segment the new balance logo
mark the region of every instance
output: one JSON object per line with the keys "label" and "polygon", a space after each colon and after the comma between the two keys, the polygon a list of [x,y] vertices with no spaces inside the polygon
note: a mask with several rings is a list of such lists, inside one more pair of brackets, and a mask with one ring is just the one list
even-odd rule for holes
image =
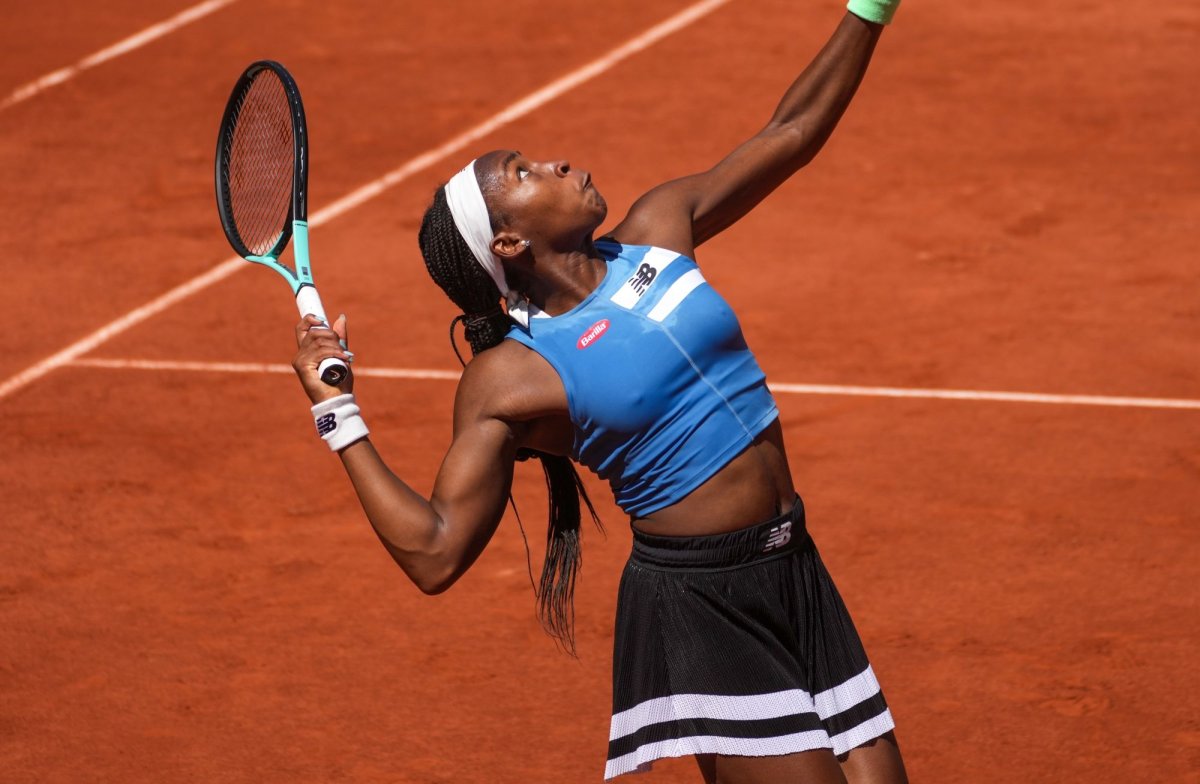
{"label": "new balance logo", "polygon": [[315,421],[318,434],[323,437],[336,429],[337,423],[335,414],[331,413],[318,417]]}
{"label": "new balance logo", "polygon": [[764,553],[784,546],[790,541],[792,523],[788,521],[769,530],[767,543],[763,550]]}
{"label": "new balance logo", "polygon": [[614,303],[626,309],[633,309],[657,280],[671,264],[683,257],[678,253],[660,248],[650,248],[640,260],[636,269],[611,298]]}
{"label": "new balance logo", "polygon": [[648,263],[642,263],[636,272],[627,282],[631,286],[635,293],[639,295],[643,294],[655,278],[657,274],[657,270]]}

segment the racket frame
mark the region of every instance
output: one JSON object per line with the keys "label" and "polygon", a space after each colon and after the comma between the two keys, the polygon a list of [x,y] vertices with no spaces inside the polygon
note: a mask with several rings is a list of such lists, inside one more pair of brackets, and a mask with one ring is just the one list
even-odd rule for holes
{"label": "racket frame", "polygon": [[[297,84],[285,67],[273,60],[259,60],[248,66],[235,84],[226,105],[219,130],[215,160],[215,179],[218,210],[223,230],[233,249],[246,260],[272,269],[289,283],[301,316],[314,315],[328,328],[328,320],[313,279],[309,251],[307,212],[308,144],[306,117]],[[287,216],[275,245],[265,254],[254,254],[245,245],[237,231],[227,192],[227,173],[226,136],[232,136],[234,115],[241,110],[241,97],[248,91],[250,84],[265,70],[270,70],[280,79],[288,102],[293,130],[293,160],[292,197]],[[349,372],[346,364],[338,358],[327,358],[321,362],[318,371],[323,381],[332,386],[339,385]],[[292,239],[294,270],[278,261]]]}

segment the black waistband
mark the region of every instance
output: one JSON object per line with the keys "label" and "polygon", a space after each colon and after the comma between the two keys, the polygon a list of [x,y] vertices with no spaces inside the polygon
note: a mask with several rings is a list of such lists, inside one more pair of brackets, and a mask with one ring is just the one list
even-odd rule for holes
{"label": "black waistband", "polygon": [[631,561],[649,566],[672,567],[717,568],[743,565],[771,558],[797,550],[811,542],[805,527],[805,514],[802,500],[797,496],[794,506],[779,517],[735,531],[712,535],[688,537],[649,535],[634,529]]}

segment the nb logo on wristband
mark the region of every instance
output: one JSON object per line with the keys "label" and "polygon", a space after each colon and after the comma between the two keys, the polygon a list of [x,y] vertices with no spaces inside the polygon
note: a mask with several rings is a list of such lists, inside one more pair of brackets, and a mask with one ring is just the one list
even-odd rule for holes
{"label": "nb logo on wristband", "polygon": [[315,421],[318,434],[323,437],[337,429],[336,414],[330,413],[319,417]]}

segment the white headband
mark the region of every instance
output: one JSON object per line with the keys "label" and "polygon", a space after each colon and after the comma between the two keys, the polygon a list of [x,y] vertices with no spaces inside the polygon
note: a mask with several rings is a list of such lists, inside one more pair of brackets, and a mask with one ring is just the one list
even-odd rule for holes
{"label": "white headband", "polygon": [[516,322],[527,328],[529,316],[528,302],[516,292],[509,289],[501,260],[492,250],[491,243],[494,237],[486,204],[474,170],[475,160],[473,160],[452,177],[445,187],[447,202],[457,228],[477,261],[495,283],[508,305],[508,315]]}

